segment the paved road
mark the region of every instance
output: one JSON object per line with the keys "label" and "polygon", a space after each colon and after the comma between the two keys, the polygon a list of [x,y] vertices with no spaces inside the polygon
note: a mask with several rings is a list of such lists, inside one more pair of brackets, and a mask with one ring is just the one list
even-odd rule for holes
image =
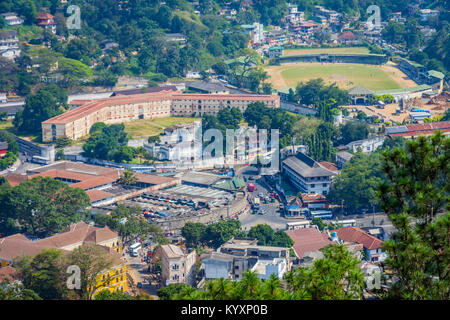
{"label": "paved road", "polygon": [[137,285],[138,281],[142,283],[142,288],[138,289],[138,293],[140,292],[144,292],[150,295],[154,300],[158,300],[157,292],[158,288],[156,281],[153,281],[150,274],[147,271],[148,266],[146,262],[141,262],[141,257],[131,257],[126,253],[128,263],[127,264],[128,269]]}
{"label": "paved road", "polygon": [[[261,210],[265,211],[264,215],[248,213],[243,214],[239,216],[243,229],[247,230],[256,225],[266,223],[276,230],[285,230],[287,222],[299,221],[295,219],[285,219],[278,210],[279,206],[278,200],[274,203],[260,204]],[[264,197],[268,195],[270,191],[262,178],[257,175],[257,169],[251,166],[240,168],[236,175],[237,176],[242,177],[248,181],[246,182],[253,182],[255,185],[255,191],[248,193],[251,198],[257,197],[260,193]],[[250,180],[249,177],[254,177],[256,180]]]}

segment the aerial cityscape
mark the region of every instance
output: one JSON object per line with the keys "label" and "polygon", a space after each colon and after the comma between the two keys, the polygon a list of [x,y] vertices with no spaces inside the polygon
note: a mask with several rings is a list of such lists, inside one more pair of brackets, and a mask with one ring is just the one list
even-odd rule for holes
{"label": "aerial cityscape", "polygon": [[278,300],[450,300],[450,0],[165,0],[8,0],[0,2],[0,300],[203,300],[259,300],[249,305],[230,304],[224,309],[184,303],[176,314],[215,317],[221,315],[276,316],[264,302]]}

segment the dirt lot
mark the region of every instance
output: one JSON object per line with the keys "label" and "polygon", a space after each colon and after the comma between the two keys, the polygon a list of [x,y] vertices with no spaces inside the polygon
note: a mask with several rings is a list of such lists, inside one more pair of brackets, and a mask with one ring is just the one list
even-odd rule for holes
{"label": "dirt lot", "polygon": [[[399,114],[396,114],[396,109],[400,107],[398,103],[386,104],[385,109],[380,109],[375,106],[371,106],[357,105],[346,106],[345,108],[350,109],[354,109],[361,110],[369,116],[375,115],[385,119],[387,121],[403,122],[404,120],[409,121],[409,111],[405,111]],[[439,105],[435,104],[428,104],[420,103],[418,98],[415,103],[412,103],[413,106],[424,110],[428,110],[431,112],[432,118],[440,115],[444,114],[446,109],[450,108],[450,104],[443,104]]]}

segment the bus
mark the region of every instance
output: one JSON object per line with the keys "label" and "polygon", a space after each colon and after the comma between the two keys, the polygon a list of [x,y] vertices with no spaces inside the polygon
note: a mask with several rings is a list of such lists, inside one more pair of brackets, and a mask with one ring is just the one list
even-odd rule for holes
{"label": "bus", "polygon": [[133,257],[137,257],[140,249],[142,248],[142,244],[139,242],[137,242],[133,244],[129,247],[130,253],[130,255]]}
{"label": "bus", "polygon": [[342,224],[343,227],[356,227],[356,220],[354,219],[349,219],[347,220],[342,220],[338,221],[338,224]]}
{"label": "bus", "polygon": [[316,211],[309,211],[308,218],[312,220],[314,218],[329,219],[333,219],[333,215],[331,211],[327,210],[320,210]]}
{"label": "bus", "polygon": [[248,183],[248,191],[251,192],[255,191],[255,187],[253,183]]}
{"label": "bus", "polygon": [[286,230],[295,230],[305,228],[310,228],[311,226],[311,222],[307,220],[300,220],[302,221],[294,222],[288,222],[286,226]]}

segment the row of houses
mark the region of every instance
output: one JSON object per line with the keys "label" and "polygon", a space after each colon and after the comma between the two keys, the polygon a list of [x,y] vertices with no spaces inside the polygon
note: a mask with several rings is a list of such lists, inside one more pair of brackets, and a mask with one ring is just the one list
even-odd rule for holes
{"label": "row of houses", "polygon": [[[383,241],[357,227],[345,227],[321,233],[315,225],[305,228],[286,230],[287,235],[294,241],[293,249],[294,257],[290,252],[290,248],[258,245],[258,239],[234,237],[216,250],[203,254],[196,260],[196,250],[189,250],[173,245],[165,245],[161,247],[162,274],[163,284],[186,283],[190,285],[198,285],[199,278],[208,281],[219,279],[227,279],[237,281],[243,278],[245,271],[254,271],[258,277],[264,280],[268,279],[273,275],[280,279],[293,268],[309,266],[316,260],[324,257],[320,250],[330,245],[337,244],[343,244],[361,260],[372,263],[378,263],[387,258],[382,249]],[[195,268],[201,262],[200,271],[197,278]]]}
{"label": "row of houses", "polygon": [[[13,60],[20,55],[21,51],[19,47],[19,42],[18,35],[16,30],[0,30],[0,56],[4,57],[8,59]],[[55,34],[56,32],[56,24],[54,20],[54,16],[50,14],[42,12],[39,12],[36,18],[37,24],[39,26],[50,31]],[[23,24],[24,20],[19,17],[16,13],[12,12],[2,13],[1,16],[5,21],[8,26],[15,26]]]}

